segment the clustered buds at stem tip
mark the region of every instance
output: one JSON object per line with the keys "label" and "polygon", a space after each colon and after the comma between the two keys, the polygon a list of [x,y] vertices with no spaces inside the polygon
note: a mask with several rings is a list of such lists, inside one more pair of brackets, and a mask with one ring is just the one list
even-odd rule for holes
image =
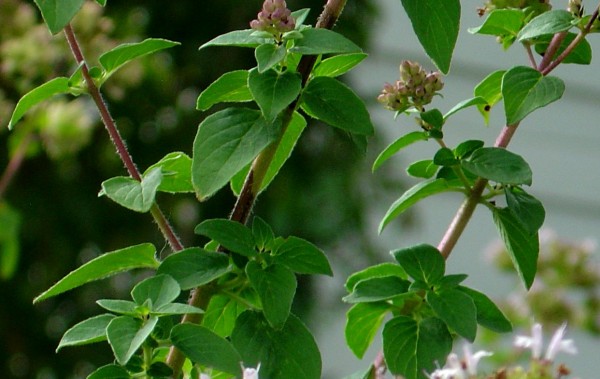
{"label": "clustered buds at stem tip", "polygon": [[265,0],[261,12],[259,12],[256,19],[250,22],[250,27],[255,30],[265,31],[273,34],[276,36],[295,29],[295,19],[291,16],[291,12],[287,7],[285,0]]}

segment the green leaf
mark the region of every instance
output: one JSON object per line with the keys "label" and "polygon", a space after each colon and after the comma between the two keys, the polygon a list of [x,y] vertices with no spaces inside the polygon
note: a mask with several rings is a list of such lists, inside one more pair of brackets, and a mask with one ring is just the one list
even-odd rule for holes
{"label": "green leaf", "polygon": [[84,0],[34,0],[40,10],[43,18],[48,28],[53,35],[59,33],[71,20],[80,9],[84,2]]}
{"label": "green leaf", "polygon": [[454,183],[443,179],[430,179],[419,183],[408,190],[397,200],[389,208],[382,220],[379,226],[379,233],[381,233],[387,224],[421,199],[444,192],[453,191],[459,191],[462,189]]}
{"label": "green leaf", "polygon": [[457,158],[462,160],[468,158],[475,150],[479,149],[484,146],[484,142],[480,140],[468,140],[461,143],[454,149],[454,153]]}
{"label": "green leaf", "polygon": [[176,280],[168,275],[155,275],[157,276],[150,277],[140,282],[132,289],[131,294],[134,301],[139,305],[144,305],[148,299],[151,301],[152,310],[158,309],[162,306],[173,302],[180,294],[181,290]]}
{"label": "green leaf", "polygon": [[537,109],[545,106],[561,98],[565,88],[563,81],[557,77],[545,76],[535,69],[523,66],[518,66],[511,69],[504,74],[501,87],[504,100],[504,106],[507,123],[509,125],[514,125],[520,121],[530,113]]}
{"label": "green leaf", "polygon": [[154,362],[147,369],[146,373],[150,378],[154,379],[158,379],[160,378],[165,379],[171,377],[174,371],[165,363],[161,362]]}
{"label": "green leaf", "polygon": [[352,133],[363,135],[372,135],[374,131],[370,116],[363,101],[348,87],[344,84],[333,78],[321,76],[311,80],[303,92],[302,99],[302,107],[306,113],[313,117],[321,120],[330,125]]}
{"label": "green leaf", "polygon": [[276,126],[266,122],[258,111],[242,108],[231,108],[216,113],[206,118],[200,125],[194,141],[192,169],[192,181],[198,198],[203,200],[212,195],[227,183],[238,172],[249,163],[266,147],[277,138]]}
{"label": "green leaf", "polygon": [[274,70],[269,70],[261,74],[258,69],[254,69],[249,72],[248,83],[250,91],[261,110],[265,119],[271,121],[277,117],[277,115],[296,99],[301,90],[302,81],[298,73],[287,71],[279,73]]}
{"label": "green leaf", "polygon": [[443,122],[445,123],[448,118],[452,115],[463,109],[473,106],[477,106],[487,104],[488,102],[483,97],[477,96],[472,98],[464,100],[457,104],[443,116]]}
{"label": "green leaf", "polygon": [[383,349],[387,366],[394,375],[402,375],[408,379],[426,379],[425,372],[432,372],[435,368],[437,363],[444,362],[452,347],[452,338],[444,322],[436,318],[426,318],[418,322],[408,316],[398,316],[386,323],[383,332]]}
{"label": "green leaf", "polygon": [[154,308],[150,314],[159,316],[172,315],[197,314],[201,314],[205,312],[201,309],[194,306],[182,303],[168,303],[170,304],[165,304],[156,308]]}
{"label": "green leaf", "polygon": [[118,365],[110,364],[111,365],[106,365],[99,368],[89,375],[86,379],[130,379],[131,376],[126,369]]}
{"label": "green leaf", "polygon": [[303,55],[338,54],[347,53],[358,53],[362,52],[361,48],[340,34],[330,30],[322,28],[307,28],[301,31],[303,38],[295,40],[295,44],[290,50],[290,52],[299,53]]}
{"label": "green leaf", "polygon": [[371,343],[388,311],[390,311],[390,306],[384,302],[376,303],[360,303],[353,305],[347,313],[347,319],[345,329],[345,336],[346,342],[351,351],[360,359],[362,359],[366,351]]}
{"label": "green leaf", "polygon": [[78,346],[103,341],[107,339],[106,334],[106,329],[111,320],[115,318],[115,316],[111,314],[103,314],[93,317],[92,317],[80,322],[69,329],[64,333],[60,341],[56,350],[57,352],[62,348],[66,346]]}
{"label": "green leaf", "polygon": [[477,323],[493,331],[500,333],[512,332],[512,325],[511,323],[502,312],[485,294],[464,286],[458,286],[457,289],[467,294],[473,301],[477,309]]}
{"label": "green leaf", "polygon": [[407,274],[417,281],[421,281],[431,286],[435,285],[441,280],[444,275],[445,269],[445,261],[438,249],[428,244],[421,244],[410,247],[393,251],[391,253],[399,264],[403,267]]}
{"label": "green leaf", "polygon": [[208,109],[214,105],[223,102],[245,102],[250,101],[253,99],[248,86],[248,71],[244,70],[238,70],[225,73],[206,88],[199,96],[197,100],[196,109],[203,111]]}
{"label": "green leaf", "polygon": [[238,222],[225,219],[210,219],[203,222],[196,226],[194,233],[204,235],[217,242],[227,249],[235,253],[250,257],[257,255],[255,248],[255,243],[253,235],[250,229]]}
{"label": "green leaf", "polygon": [[479,83],[474,89],[474,95],[477,97],[481,97],[487,101],[487,104],[476,105],[478,109],[484,118],[485,125],[489,125],[490,110],[491,112],[492,107],[502,99],[502,95],[501,86],[503,77],[506,71],[500,70],[490,74]]}
{"label": "green leaf", "polygon": [[8,128],[12,129],[16,123],[20,120],[27,111],[39,103],[52,97],[58,94],[65,94],[70,92],[69,79],[65,77],[57,77],[33,89],[24,95],[18,102],[8,123]]}
{"label": "green leaf", "polygon": [[362,280],[355,284],[351,293],[343,298],[343,301],[349,303],[366,303],[377,302],[390,299],[406,293],[409,287],[409,282],[396,276],[386,276],[384,277],[375,277]]}
{"label": "green leaf", "polygon": [[240,364],[242,358],[234,346],[228,341],[203,326],[191,324],[180,324],[173,327],[171,334],[171,340],[174,346],[181,350],[192,361],[217,370],[238,376],[242,373]]}
{"label": "green leaf", "polygon": [[253,35],[256,30],[250,29],[243,30],[238,30],[226,33],[216,37],[200,46],[199,50],[211,46],[233,46],[254,48],[265,43],[272,43],[273,39],[267,39]]}
{"label": "green leaf", "polygon": [[327,258],[323,251],[308,241],[300,238],[291,236],[286,239],[277,249],[273,254],[273,258],[274,262],[281,264],[285,266],[294,272],[301,274],[320,274],[334,276]]}
{"label": "green leaf", "polygon": [[297,27],[303,24],[307,17],[310,12],[310,8],[303,8],[292,12],[291,15],[294,18],[296,26]]}
{"label": "green leaf", "polygon": [[255,56],[258,66],[258,72],[263,73],[281,62],[285,58],[287,51],[284,44],[280,45],[272,44],[262,44],[256,48],[255,52]]}
{"label": "green leaf", "polygon": [[103,7],[106,6],[107,0],[96,0],[97,3]]}
{"label": "green leaf", "polygon": [[270,248],[272,243],[275,238],[274,233],[271,227],[261,218],[255,215],[252,222],[252,232],[257,248],[261,251]]}
{"label": "green leaf", "polygon": [[566,31],[573,27],[574,16],[569,12],[565,10],[551,10],[543,13],[537,16],[524,26],[519,33],[517,39],[519,42],[544,35],[553,34]]}
{"label": "green leaf", "polygon": [[246,308],[238,301],[227,296],[221,295],[216,295],[211,298],[209,305],[206,310],[202,321],[202,325],[210,329],[223,338],[231,335],[237,318]]}
{"label": "green leaf", "polygon": [[440,166],[453,166],[459,163],[459,162],[454,155],[454,152],[450,149],[446,147],[443,147],[438,150],[434,156],[433,161],[434,164]]}
{"label": "green leaf", "polygon": [[85,284],[97,280],[102,279],[115,274],[137,268],[155,268],[159,265],[154,255],[156,251],[153,245],[146,243],[111,252],[106,253],[86,263],[66,276],[46,291],[34,299],[34,303],[44,300]]}
{"label": "green leaf", "polygon": [[532,172],[528,164],[522,157],[503,148],[491,147],[484,147],[474,151],[468,160],[460,161],[463,168],[478,176],[504,184],[512,184],[517,185],[521,184],[532,185]]}
{"label": "green leaf", "polygon": [[322,61],[317,65],[313,71],[313,76],[320,76],[337,77],[351,70],[366,58],[368,55],[364,53],[354,53],[352,54],[344,54],[333,56]]}
{"label": "green leaf", "polygon": [[[588,65],[591,63],[592,55],[592,49],[590,44],[586,39],[582,39],[571,52],[570,54],[566,56],[562,63],[570,63]],[[544,55],[550,42],[554,36],[551,35],[538,37],[534,46],[537,53],[541,55]],[[569,32],[562,41],[553,59],[557,57],[565,51],[565,50],[572,42],[576,38],[577,34]]]}
{"label": "green leaf", "polygon": [[449,73],[452,55],[458,36],[460,21],[460,15],[461,9],[460,0],[402,0],[402,4],[412,23],[413,29],[425,51],[439,69],[445,74]]}
{"label": "green leaf", "polygon": [[258,294],[261,301],[265,317],[273,328],[278,329],[283,327],[290,313],[291,307],[296,290],[297,283],[295,275],[287,268],[278,264],[274,264],[264,268],[254,261],[250,261],[246,267],[246,273],[251,284]]}
{"label": "green leaf", "polygon": [[514,187],[505,188],[505,194],[508,208],[516,219],[521,222],[522,226],[527,230],[530,235],[536,234],[543,224],[545,217],[545,210],[541,202],[534,197],[530,195],[520,188]]}
{"label": "green leaf", "polygon": [[406,168],[406,172],[410,175],[414,177],[426,179],[430,179],[435,175],[439,168],[431,159],[425,159],[427,160],[422,160],[415,162],[411,164]]}
{"label": "green leaf", "polygon": [[243,359],[244,367],[256,367],[260,362],[260,377],[272,379],[321,379],[321,359],[318,347],[312,335],[300,320],[294,315],[289,316],[283,328],[278,330],[271,327],[262,314],[246,310],[238,319],[231,338],[233,344],[239,351]]}
{"label": "green leaf", "polygon": [[420,112],[419,116],[424,122],[428,124],[435,129],[441,130],[443,126],[444,122],[444,117],[439,109],[435,108],[424,112]]}
{"label": "green leaf", "polygon": [[208,283],[230,271],[229,260],[225,254],[221,253],[210,252],[199,248],[189,248],[170,255],[159,265],[156,275],[165,274],[171,276],[177,281],[182,290],[188,290]]}
{"label": "green leaf", "polygon": [[134,354],[139,349],[156,325],[159,317],[152,316],[143,323],[139,320],[126,316],[119,316],[110,321],[106,329],[108,341],[112,349],[118,363],[122,365],[126,365]]}
{"label": "green leaf", "polygon": [[191,181],[191,168],[192,162],[191,158],[184,153],[180,152],[172,152],[169,153],[159,161],[151,166],[144,172],[143,176],[147,177],[153,169],[160,168],[162,173],[162,179],[157,189],[159,191],[171,193],[186,193],[194,191]]}
{"label": "green leaf", "polygon": [[5,202],[0,200],[0,225],[3,225],[0,229],[0,278],[4,280],[12,278],[16,271],[18,266],[20,242],[19,243],[20,238],[19,234],[21,222],[21,218],[20,214]]}
{"label": "green leaf", "polygon": [[469,341],[473,342],[475,338],[477,330],[477,309],[471,297],[459,290],[454,288],[442,288],[438,291],[428,291],[426,297],[426,301],[432,308],[440,319],[442,319],[447,325],[450,328]]}
{"label": "green leaf", "polygon": [[516,9],[497,9],[490,12],[488,16],[482,25],[478,27],[468,29],[469,33],[475,34],[492,35],[502,37],[510,36],[512,37],[516,37],[523,25],[525,18],[525,14],[522,10]]}
{"label": "green leaf", "polygon": [[468,276],[469,275],[463,274],[448,274],[450,275],[445,275],[440,281],[438,286],[441,288],[453,288],[464,281]]}
{"label": "green leaf", "polygon": [[509,208],[494,209],[493,214],[494,222],[503,241],[515,268],[526,288],[529,289],[533,283],[537,269],[537,262],[539,251],[539,245],[538,234],[530,235],[522,226],[521,222],[515,218]]}
{"label": "green leaf", "polygon": [[137,58],[179,45],[180,43],[164,39],[154,38],[148,38],[141,42],[135,43],[128,43],[122,44],[106,52],[99,57],[99,62],[106,72],[106,77],[110,77],[115,72],[127,63]]}
{"label": "green leaf", "polygon": [[386,277],[391,276],[395,276],[402,279],[407,279],[408,277],[406,273],[402,267],[397,264],[393,263],[386,262],[378,265],[368,267],[358,272],[354,273],[347,278],[345,285],[345,287],[348,292],[352,292],[357,283],[366,279]]}
{"label": "green leaf", "polygon": [[99,306],[111,312],[123,315],[135,316],[139,315],[140,306],[132,301],[113,299],[100,299],[96,301]]}
{"label": "green leaf", "polygon": [[372,170],[373,172],[377,169],[386,161],[402,149],[418,141],[424,141],[428,139],[428,136],[427,132],[417,131],[413,131],[401,137],[395,141],[383,150],[378,156],[373,164]]}
{"label": "green leaf", "polygon": [[154,203],[157,190],[163,178],[162,172],[160,168],[154,168],[147,173],[140,182],[130,177],[115,177],[107,180],[102,183],[102,189],[98,196],[105,195],[118,204],[128,209],[142,213],[148,212]]}

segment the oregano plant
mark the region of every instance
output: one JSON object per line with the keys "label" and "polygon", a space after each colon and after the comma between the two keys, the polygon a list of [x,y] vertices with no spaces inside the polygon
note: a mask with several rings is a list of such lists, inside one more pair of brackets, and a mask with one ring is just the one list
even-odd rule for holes
{"label": "oregano plant", "polygon": [[[72,53],[73,71],[54,78],[24,94],[15,107],[7,127],[15,131],[35,106],[57,95],[89,96],[126,171],[121,177],[102,178],[97,201],[111,201],[128,210],[151,216],[170,251],[166,253],[147,241],[102,254],[67,274],[33,300],[35,304],[107,277],[142,268],[152,273],[132,286],[126,299],[95,299],[99,313],[73,324],[61,338],[56,351],[94,343],[108,343],[115,359],[93,370],[86,378],[170,378],[319,379],[322,372],[321,352],[310,330],[293,311],[299,275],[335,275],[326,251],[301,236],[283,235],[253,211],[257,198],[277,177],[305,131],[314,119],[350,137],[360,148],[377,132],[363,98],[339,78],[369,57],[360,46],[334,29],[347,1],[327,0],[315,26],[307,22],[310,9],[290,10],[285,0],[266,0],[246,29],[229,31],[208,41],[198,41],[200,55],[215,49],[247,49],[254,53],[255,67],[240,67],[223,75],[197,93],[196,110],[204,112],[193,141],[143,169],[138,168],[102,91],[117,72],[141,57],[179,47],[180,43],[158,37],[121,44],[89,60],[71,22],[86,1],[35,0],[47,28],[58,39],[62,33]],[[473,352],[464,344],[462,361],[452,351],[458,340],[473,344],[481,327],[500,334],[513,331],[513,323],[489,296],[463,283],[469,274],[448,272],[446,265],[464,231],[478,205],[487,209],[514,269],[526,290],[531,288],[536,278],[540,246],[539,235],[545,216],[544,206],[536,197],[532,170],[525,157],[507,149],[528,116],[561,99],[566,84],[551,74],[560,63],[590,64],[592,51],[586,36],[599,30],[599,4],[589,12],[579,0],[570,0],[567,6],[536,0],[489,0],[478,9],[482,24],[469,29],[472,38],[494,37],[512,55],[520,44],[530,63],[491,72],[476,85],[471,96],[445,111],[435,107],[436,99],[449,90],[443,76],[450,75],[453,52],[459,33],[461,6],[474,6],[458,0],[401,0],[421,46],[439,71],[428,72],[418,61],[399,61],[399,76],[384,85],[377,102],[393,112],[402,134],[379,154],[372,164],[373,171],[391,163],[388,159],[416,144],[434,144],[436,152],[429,158],[409,164],[405,172],[419,181],[391,204],[379,223],[379,232],[421,200],[446,192],[460,193],[464,198],[438,246],[425,243],[393,249],[390,260],[355,271],[345,281],[347,309],[345,331],[347,347],[361,359],[380,332],[383,341],[376,359],[348,378],[377,379],[387,375],[408,379],[507,378],[566,378],[570,370],[554,363],[558,352],[576,353],[573,341],[565,339],[566,325],[559,327],[543,355],[541,324],[533,324],[532,336],[518,336],[514,345],[533,349],[530,366],[499,366],[486,373],[477,371],[478,361],[492,354],[486,351]],[[206,218],[194,226],[194,233],[209,241],[201,246],[185,246],[157,199],[158,193],[193,194],[197,202],[208,202],[220,191],[231,191],[237,199],[232,209],[223,209],[219,218]],[[446,139],[455,114],[473,106],[481,113],[480,124],[489,125],[492,110],[504,113],[504,125],[495,141],[468,139],[451,146]],[[15,243],[20,217],[0,206],[3,226],[0,244]],[[97,0],[98,6],[111,6],[105,1]]]}

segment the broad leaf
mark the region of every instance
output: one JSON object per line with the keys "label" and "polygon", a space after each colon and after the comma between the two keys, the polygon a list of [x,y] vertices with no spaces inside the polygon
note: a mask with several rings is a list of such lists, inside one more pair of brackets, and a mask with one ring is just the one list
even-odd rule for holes
{"label": "broad leaf", "polygon": [[502,99],[501,82],[506,71],[500,70],[490,74],[479,83],[474,89],[474,95],[477,97],[481,97],[486,100],[487,104],[482,104],[476,106],[484,118],[485,124],[489,125],[490,112],[493,106]]}
{"label": "broad leaf", "polygon": [[454,152],[450,149],[446,147],[443,147],[438,150],[434,156],[433,161],[434,164],[440,166],[446,166],[450,167],[458,164],[459,162],[454,155]]}
{"label": "broad leaf", "polygon": [[66,26],[80,9],[84,2],[84,0],[34,0],[40,10],[44,20],[48,28],[52,34],[57,34]]}
{"label": "broad leaf", "polygon": [[119,316],[110,321],[107,327],[107,337],[116,359],[119,364],[126,365],[132,357],[141,346],[157,324],[158,317],[154,316],[151,317],[143,323],[139,320],[126,316]]}
{"label": "broad leaf", "polygon": [[[592,59],[592,49],[590,43],[584,38],[564,59],[561,63],[567,64],[569,63],[589,65]],[[552,39],[552,35],[538,37],[534,46],[537,53],[543,56]],[[576,38],[577,34],[569,32],[562,41],[553,59],[557,57],[565,51],[565,50],[573,41]]]}
{"label": "broad leaf", "polygon": [[221,337],[227,337],[231,335],[237,318],[246,308],[240,302],[225,295],[216,295],[212,297],[206,310],[202,321],[202,325],[208,328]]}
{"label": "broad leaf", "polygon": [[104,314],[89,318],[73,326],[64,333],[60,341],[56,350],[57,352],[62,348],[66,346],[76,346],[94,343],[106,340],[106,329],[111,320],[115,318],[115,316],[110,314]]}
{"label": "broad leaf", "polygon": [[442,289],[438,291],[428,291],[426,297],[426,301],[432,308],[440,319],[442,319],[447,325],[450,328],[469,341],[473,342],[475,338],[477,330],[477,309],[471,297],[457,289],[453,288]]}
{"label": "broad leaf", "polygon": [[229,260],[225,254],[212,252],[197,248],[189,248],[170,255],[159,265],[156,275],[167,274],[174,278],[179,284],[182,290],[188,290],[206,284],[230,271]]}
{"label": "broad leaf", "polygon": [[477,323],[493,331],[500,333],[512,332],[512,325],[511,323],[502,312],[485,294],[464,286],[459,286],[456,288],[471,297],[477,309]]}
{"label": "broad leaf", "polygon": [[261,218],[255,215],[252,222],[252,232],[255,242],[256,246],[259,251],[263,251],[267,249],[270,249],[275,238],[274,232],[270,226]]}
{"label": "broad leaf", "polygon": [[541,202],[521,189],[516,187],[505,188],[505,194],[508,208],[516,219],[521,222],[523,227],[532,235],[536,233],[542,226],[545,218],[545,210]]}
{"label": "broad leaf", "polygon": [[355,284],[351,293],[343,298],[343,301],[350,303],[369,303],[382,301],[391,299],[400,295],[405,294],[408,290],[410,282],[395,276],[387,276],[383,277],[375,277],[362,280]]}
{"label": "broad leaf", "polygon": [[275,125],[266,122],[258,111],[241,108],[231,108],[216,113],[206,118],[200,125],[194,141],[192,169],[192,181],[198,198],[203,200],[212,195],[227,183],[238,172],[249,163],[266,147],[277,138],[277,131]]}
{"label": "broad leaf", "polygon": [[354,273],[347,278],[345,285],[345,287],[348,292],[352,292],[357,283],[366,279],[386,277],[391,276],[395,276],[402,279],[407,279],[408,276],[404,269],[398,264],[386,262],[378,265],[372,266],[358,272]]}
{"label": "broad leaf", "polygon": [[518,185],[522,184],[531,185],[532,181],[532,173],[531,169],[527,163],[522,157],[503,148],[489,147],[484,147],[474,151],[468,160],[460,161],[463,168],[478,176],[500,183]]}
{"label": "broad leaf", "polygon": [[140,313],[140,305],[134,302],[125,300],[115,299],[100,299],[96,301],[99,306],[111,312],[116,313],[121,315],[138,316]]}
{"label": "broad leaf", "polygon": [[537,262],[539,251],[539,245],[538,234],[530,235],[527,230],[523,228],[521,222],[517,220],[509,209],[504,208],[493,210],[493,218],[501,238],[504,242],[506,248],[516,270],[527,289],[531,287],[537,271]]}
{"label": "broad leaf", "polygon": [[574,16],[569,11],[557,9],[546,12],[539,15],[526,24],[519,33],[517,39],[520,42],[526,40],[535,38],[544,35],[553,34],[566,31],[573,27]]}
{"label": "broad leaf", "polygon": [[130,379],[131,376],[126,369],[121,366],[113,364],[109,364],[111,365],[106,365],[99,368],[89,375],[86,379]]}
{"label": "broad leaf", "polygon": [[427,132],[418,131],[414,131],[407,134],[401,137],[395,141],[383,150],[378,156],[373,164],[372,170],[373,172],[378,168],[386,161],[402,149],[418,141],[424,141],[428,139],[428,135]]}
{"label": "broad leaf", "polygon": [[253,35],[256,31],[252,29],[246,29],[244,30],[238,30],[226,33],[216,37],[200,46],[199,50],[211,46],[228,46],[247,47],[254,48],[265,43],[272,42],[273,39],[267,39]]}
{"label": "broad leaf", "polygon": [[302,107],[310,116],[321,120],[330,125],[341,129],[351,133],[355,133],[361,135],[373,135],[374,129],[369,114],[362,100],[348,87],[344,84],[333,78],[323,76],[312,79],[303,92],[302,99]]}
{"label": "broad leaf", "polygon": [[148,212],[154,203],[157,190],[162,180],[162,172],[160,168],[154,168],[143,177],[141,182],[129,177],[115,177],[107,180],[102,183],[102,189],[99,194],[99,196],[105,195],[118,204],[128,209],[142,213]]}
{"label": "broad leaf", "polygon": [[115,251],[106,253],[86,263],[66,276],[46,291],[34,299],[34,303],[44,300],[85,284],[89,282],[105,278],[109,276],[136,268],[156,268],[158,265],[155,255],[156,251],[153,245],[149,244],[142,244]]}
{"label": "broad leaf", "polygon": [[313,71],[313,76],[320,76],[337,77],[349,71],[361,62],[368,56],[364,53],[354,53],[352,54],[344,54],[333,56],[322,61],[317,65]]}
{"label": "broad leaf", "polygon": [[376,303],[360,303],[353,305],[347,313],[347,319],[345,329],[345,336],[346,342],[351,351],[361,360],[372,341],[384,318],[390,309],[389,304],[382,302]]}
{"label": "broad leaf", "polygon": [[183,352],[192,361],[217,370],[238,376],[242,373],[240,364],[242,357],[231,343],[203,326],[190,324],[180,324],[172,328],[171,335],[171,340],[174,346]]}
{"label": "broad leaf", "polygon": [[274,261],[287,267],[295,273],[304,274],[320,274],[334,276],[327,258],[323,251],[311,243],[303,239],[294,236],[288,238],[280,245],[279,245],[273,255]]}
{"label": "broad leaf", "polygon": [[286,51],[285,44],[280,45],[272,44],[262,44],[256,48],[255,52],[255,56],[258,66],[258,72],[262,73],[272,68],[279,63],[284,59],[286,55]]}
{"label": "broad leaf", "polygon": [[446,75],[449,71],[453,52],[458,36],[460,21],[460,15],[461,9],[460,0],[402,0],[402,4],[412,23],[413,29],[425,51],[439,69]]}
{"label": "broad leaf", "polygon": [[307,28],[301,31],[303,38],[297,39],[296,38],[294,46],[290,49],[291,52],[298,53],[305,55],[336,54],[349,53],[358,53],[362,52],[361,48],[345,37],[338,33],[324,28]]}
{"label": "broad leaf", "polygon": [[433,129],[440,130],[442,129],[444,122],[444,118],[440,110],[436,108],[423,112],[419,112],[419,116],[423,122],[427,123],[431,127],[433,127]]}
{"label": "broad leaf", "polygon": [[408,379],[426,379],[425,372],[433,372],[438,362],[444,362],[452,347],[452,338],[444,322],[436,318],[426,318],[419,322],[407,316],[398,316],[386,323],[383,332],[383,348],[387,366],[394,375],[402,375]]}
{"label": "broad leaf", "polygon": [[502,81],[502,93],[504,100],[504,106],[507,125],[514,125],[520,121],[530,113],[537,109],[545,106],[561,98],[565,88],[564,82],[557,77],[545,76],[535,69],[523,66],[518,66],[511,69],[504,74]]}
{"label": "broad leaf", "polygon": [[280,73],[274,70],[270,70],[260,73],[258,69],[254,69],[249,72],[248,83],[250,91],[261,110],[265,119],[271,121],[276,118],[279,113],[295,100],[300,92],[302,81],[298,73],[287,71]]}
{"label": "broad leaf", "polygon": [[312,335],[299,319],[293,315],[289,316],[283,328],[277,330],[271,327],[262,314],[246,310],[238,319],[231,338],[233,344],[242,355],[244,367],[256,367],[260,363],[260,377],[272,379],[321,379],[321,359],[318,347]]}
{"label": "broad leaf", "polygon": [[425,159],[427,160],[422,160],[411,163],[406,169],[407,174],[414,177],[426,179],[430,179],[438,172],[439,166],[433,163],[433,160],[429,159]]}
{"label": "broad leaf", "polygon": [[521,29],[523,25],[525,17],[525,13],[521,10],[517,9],[497,9],[490,12],[490,13],[482,25],[478,27],[468,29],[469,33],[476,34],[492,35],[500,37],[513,37],[513,41]]}
{"label": "broad leaf", "polygon": [[264,268],[254,261],[250,261],[246,267],[246,273],[251,284],[258,294],[261,301],[265,317],[273,328],[278,329],[282,328],[289,316],[293,299],[296,291],[297,282],[295,276],[292,271],[282,265],[274,264]]}
{"label": "broad leaf", "polygon": [[478,149],[484,146],[484,142],[480,140],[468,140],[460,143],[454,150],[455,156],[459,159],[465,159],[469,157],[472,153]]}
{"label": "broad leaf", "polygon": [[238,70],[225,73],[205,89],[201,93],[197,99],[196,109],[204,111],[221,102],[246,102],[252,100],[252,95],[248,87],[248,71],[244,70]]}
{"label": "broad leaf", "polygon": [[169,153],[159,161],[148,168],[144,173],[144,177],[147,177],[154,168],[160,168],[162,175],[162,179],[157,189],[159,191],[171,193],[185,193],[194,191],[191,181],[191,168],[192,162],[191,158],[184,153],[180,152],[172,152]]}
{"label": "broad leaf", "polygon": [[65,77],[57,77],[33,89],[24,95],[18,102],[8,123],[8,128],[12,129],[16,123],[20,120],[27,111],[36,105],[58,94],[65,94],[70,92],[69,79]]}
{"label": "broad leaf", "polygon": [[444,275],[445,269],[445,261],[438,249],[430,245],[425,244],[422,244],[390,252],[396,260],[413,279],[426,283],[429,285],[434,285],[438,283]]}
{"label": "broad leaf", "polygon": [[147,300],[151,300],[152,311],[172,302],[179,296],[181,290],[176,280],[168,275],[155,275],[157,276],[150,277],[140,282],[132,289],[131,294],[134,301],[139,305],[145,304]]}
{"label": "broad leaf", "polygon": [[472,98],[462,101],[454,106],[454,107],[447,112],[443,117],[444,122],[452,115],[463,109],[473,106],[477,106],[484,105],[488,103],[483,97],[477,96]]}
{"label": "broad leaf", "polygon": [[238,222],[225,219],[210,219],[203,222],[196,226],[195,233],[206,236],[220,244],[227,249],[235,253],[250,257],[256,255],[254,238],[250,229]]}

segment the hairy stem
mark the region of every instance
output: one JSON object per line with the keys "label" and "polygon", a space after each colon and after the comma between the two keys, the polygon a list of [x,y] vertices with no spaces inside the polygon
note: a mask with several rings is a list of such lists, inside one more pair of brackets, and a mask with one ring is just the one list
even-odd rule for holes
{"label": "hairy stem", "polygon": [[543,70],[551,63],[554,56],[567,35],[567,32],[561,32],[555,34],[552,39],[546,50],[542,59],[537,69],[541,71]]}
{"label": "hairy stem", "polygon": [[26,155],[27,149],[34,137],[32,132],[23,139],[10,159],[4,172],[0,178],[0,200],[3,197],[10,184],[19,170],[23,162]]}
{"label": "hairy stem", "polygon": [[[70,24],[68,24],[64,29],[65,35],[76,62],[82,66],[82,74],[86,83],[88,91],[94,102],[99,112],[104,125],[122,161],[130,176],[136,180],[141,181],[142,177],[127,149],[124,139],[122,138],[106,104],[99,90],[90,74],[82,51]],[[183,245],[157,204],[154,204],[151,209],[151,213],[165,239],[174,251],[179,251],[183,249]]]}

